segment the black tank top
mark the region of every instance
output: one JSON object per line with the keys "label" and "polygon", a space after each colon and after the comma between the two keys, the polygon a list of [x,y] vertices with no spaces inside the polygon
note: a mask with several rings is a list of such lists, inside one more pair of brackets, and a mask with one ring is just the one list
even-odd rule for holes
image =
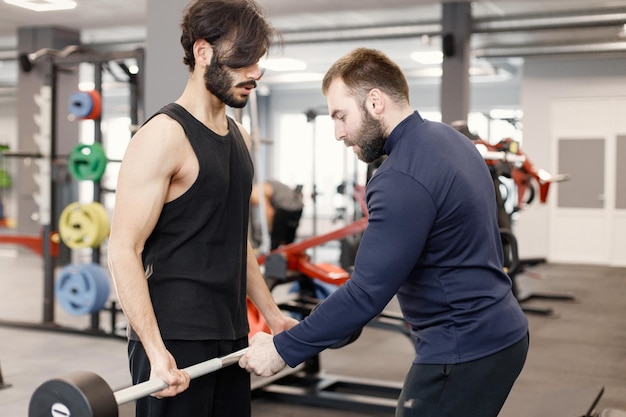
{"label": "black tank top", "polygon": [[199,162],[199,174],[192,186],[180,197],[165,204],[155,228],[146,242],[142,257],[148,278],[149,290],[162,337],[166,339],[191,340],[232,340],[244,337],[248,334],[246,298],[246,273],[249,202],[253,176],[253,164],[245,142],[235,122],[228,117],[229,133],[225,136],[220,136],[209,129],[178,104],[170,103],[157,112],[170,116],[182,126]]}

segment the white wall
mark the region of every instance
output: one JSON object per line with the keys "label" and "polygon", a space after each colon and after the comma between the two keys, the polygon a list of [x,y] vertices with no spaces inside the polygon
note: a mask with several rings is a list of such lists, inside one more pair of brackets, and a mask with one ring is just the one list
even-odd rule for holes
{"label": "white wall", "polygon": [[[522,85],[521,100],[524,117],[523,121],[524,125],[523,142],[524,152],[529,156],[536,167],[545,169],[556,175],[554,148],[551,143],[550,104],[557,99],[574,98],[581,99],[622,97],[626,96],[626,58],[611,58],[591,57],[587,59],[561,58],[527,59],[524,68],[524,77]],[[551,188],[547,205],[534,204],[522,212],[513,227],[519,241],[520,257],[546,257],[550,261],[549,244],[551,238],[549,231],[550,204],[556,197],[558,186]],[[597,122],[592,117],[587,122],[591,126]],[[578,259],[580,263],[585,263],[585,259]],[[574,221],[571,228],[577,228]]]}

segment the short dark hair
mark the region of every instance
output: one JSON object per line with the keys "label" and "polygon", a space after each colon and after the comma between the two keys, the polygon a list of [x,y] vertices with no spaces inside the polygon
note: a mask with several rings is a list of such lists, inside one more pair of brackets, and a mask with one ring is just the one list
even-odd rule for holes
{"label": "short dark hair", "polygon": [[195,64],[193,45],[199,39],[205,39],[212,45],[217,56],[217,61],[232,68],[241,68],[255,64],[268,52],[275,36],[279,34],[264,17],[260,8],[253,0],[195,0],[187,8],[181,24],[181,44],[185,53],[183,61],[193,71]]}
{"label": "short dark hair", "polygon": [[326,73],[322,85],[322,91],[325,96],[334,79],[341,79],[353,96],[363,99],[374,88],[378,88],[399,102],[409,102],[409,88],[405,77],[399,66],[383,53],[377,50],[365,48],[357,48],[335,62]]}

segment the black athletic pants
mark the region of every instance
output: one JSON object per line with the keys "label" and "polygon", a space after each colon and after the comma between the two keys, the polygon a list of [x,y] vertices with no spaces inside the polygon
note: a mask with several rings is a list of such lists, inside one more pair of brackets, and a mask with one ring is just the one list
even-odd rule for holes
{"label": "black athletic pants", "polygon": [[398,403],[395,417],[497,417],[515,381],[523,368],[526,359],[529,343],[528,335],[510,347],[490,356],[474,361],[452,365],[413,364],[408,373]]}
{"label": "black athletic pants", "polygon": [[[217,371],[191,380],[189,388],[175,397],[160,399],[150,396],[139,399],[136,403],[136,417],[250,417],[251,409],[250,374],[236,364],[232,364]],[[246,347],[248,343],[248,337],[234,341],[165,341],[166,347],[176,359],[177,365],[180,369],[217,357],[221,357]],[[128,348],[133,385],[148,380],[150,373],[150,366],[143,347],[140,342],[130,340]]]}

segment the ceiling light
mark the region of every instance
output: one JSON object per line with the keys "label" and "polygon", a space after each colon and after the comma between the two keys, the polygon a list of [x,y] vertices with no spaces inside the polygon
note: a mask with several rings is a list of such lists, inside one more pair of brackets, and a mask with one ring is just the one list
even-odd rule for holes
{"label": "ceiling light", "polygon": [[440,51],[418,51],[411,53],[411,59],[419,63],[426,65],[437,64],[441,64],[443,61],[443,53]]}
{"label": "ceiling light", "polygon": [[474,65],[470,66],[468,71],[470,76],[477,76],[496,75],[496,72],[494,68],[490,66],[478,65]]}
{"label": "ceiling light", "polygon": [[420,68],[408,72],[407,75],[412,77],[425,78],[440,78],[443,74],[443,70],[440,68]]}
{"label": "ceiling light", "polygon": [[264,76],[262,81],[269,83],[297,83],[316,82],[321,82],[325,74],[321,73],[287,73],[285,74],[276,74],[269,76]]}
{"label": "ceiling light", "polygon": [[74,9],[78,3],[72,0],[4,0],[5,3],[13,5],[35,11],[50,11],[63,10]]}
{"label": "ceiling light", "polygon": [[512,119],[520,119],[523,117],[523,113],[521,110],[507,109],[492,109],[489,115],[491,119],[497,119],[501,120]]}
{"label": "ceiling light", "polygon": [[307,68],[307,66],[305,62],[299,60],[288,58],[266,58],[268,59],[261,60],[259,64],[263,68],[275,71],[294,71],[303,70]]}

